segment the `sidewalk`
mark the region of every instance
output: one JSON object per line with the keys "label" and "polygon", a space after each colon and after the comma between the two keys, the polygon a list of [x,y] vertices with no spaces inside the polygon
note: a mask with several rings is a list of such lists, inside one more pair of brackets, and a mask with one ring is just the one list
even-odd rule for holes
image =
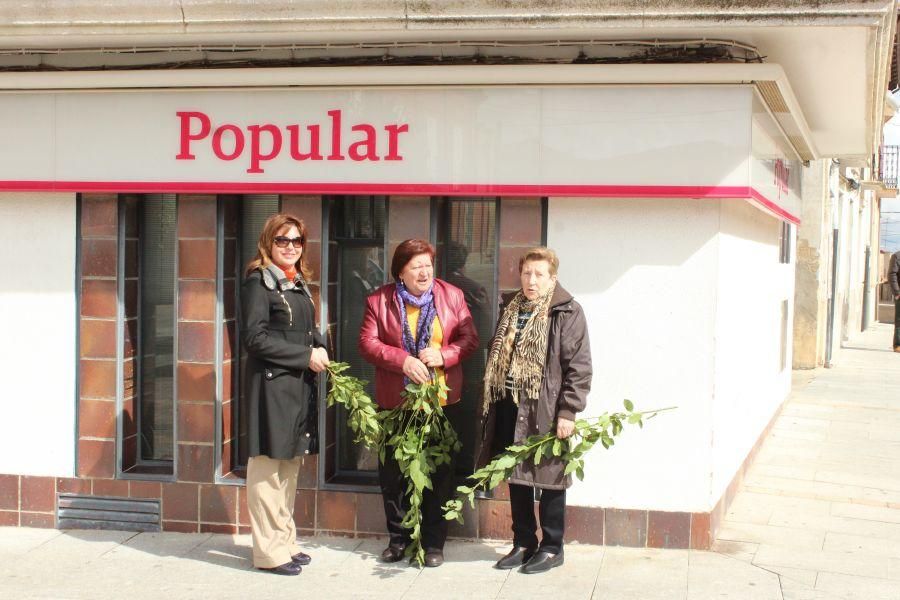
{"label": "sidewalk", "polygon": [[747,600],[827,600],[846,598],[900,600],[900,356],[889,352],[890,327],[878,324],[843,351],[835,369],[798,373],[794,392],[758,456],[721,529],[713,552],[621,548],[571,544],[566,547],[566,566],[544,574],[529,576],[489,568],[507,549],[507,543],[450,541],[446,549],[447,562],[441,568],[420,570],[406,565],[381,565],[376,560],[385,540],[314,537],[302,546],[315,558],[299,577],[278,577],[253,570],[249,561],[249,536],[44,530],[21,528],[0,528],[0,598],[130,598],[222,598],[416,598],[515,599],[543,597],[619,600],[700,600],[724,598]]}
{"label": "sidewalk", "polygon": [[841,351],[835,368],[795,373],[795,390],[758,455],[719,532],[713,550],[779,574],[785,600],[848,598],[864,600],[900,599],[900,355],[891,352],[892,325],[877,324],[855,338]]}

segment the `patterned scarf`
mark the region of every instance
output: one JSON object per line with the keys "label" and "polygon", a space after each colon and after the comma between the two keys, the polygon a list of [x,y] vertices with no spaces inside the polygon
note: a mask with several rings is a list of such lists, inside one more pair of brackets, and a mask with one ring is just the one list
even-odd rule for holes
{"label": "patterned scarf", "polygon": [[[400,316],[402,331],[402,339],[403,349],[411,355],[417,357],[420,351],[428,346],[431,340],[433,324],[436,314],[433,291],[434,282],[421,296],[417,297],[409,292],[401,280],[396,283],[396,293],[400,306]],[[416,307],[420,309],[415,338],[411,331],[407,314],[407,305]],[[404,378],[404,384],[409,383],[408,378]]]}
{"label": "patterned scarf", "polygon": [[[528,301],[521,289],[507,307],[499,320],[496,331],[491,343],[484,380],[483,414],[487,414],[490,404],[501,400],[507,391],[506,383],[508,377],[517,384],[511,391],[513,401],[518,405],[521,394],[530,401],[539,397],[547,351],[549,327],[549,309],[555,286],[555,282],[544,295],[532,301]],[[515,326],[520,312],[532,313],[520,331]],[[516,343],[517,330],[519,334]]]}

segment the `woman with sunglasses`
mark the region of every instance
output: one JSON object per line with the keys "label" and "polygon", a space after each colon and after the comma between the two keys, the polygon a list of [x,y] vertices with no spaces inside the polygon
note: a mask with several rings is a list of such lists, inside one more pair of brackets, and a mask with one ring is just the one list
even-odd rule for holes
{"label": "woman with sunglasses", "polygon": [[293,514],[299,468],[305,456],[318,451],[316,397],[317,375],[330,364],[323,338],[316,328],[314,304],[307,283],[309,272],[305,263],[306,231],[303,221],[291,215],[277,214],[268,219],[259,238],[256,258],[249,263],[241,294],[242,340],[247,356],[244,375],[244,400],[247,404],[249,455],[247,470],[247,492],[253,544],[253,565],[259,569],[282,575],[298,575],[311,558],[295,548],[296,532]]}

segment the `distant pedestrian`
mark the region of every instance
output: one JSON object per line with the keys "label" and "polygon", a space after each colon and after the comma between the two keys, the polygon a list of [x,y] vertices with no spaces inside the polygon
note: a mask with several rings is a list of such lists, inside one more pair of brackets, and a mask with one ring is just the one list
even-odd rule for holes
{"label": "distant pedestrian", "polygon": [[296,530],[293,515],[299,469],[304,456],[318,451],[316,402],[317,376],[330,363],[323,338],[316,327],[314,305],[308,285],[309,272],[305,264],[306,230],[302,220],[290,215],[278,214],[268,219],[259,238],[257,256],[249,265],[241,296],[242,338],[247,357],[243,380],[249,417],[248,436],[250,457],[247,468],[247,492],[253,548],[253,565],[259,569],[281,575],[298,575],[311,558],[295,548]]}
{"label": "distant pedestrian", "polygon": [[893,346],[894,352],[900,352],[900,250],[891,256],[889,267],[888,278],[895,304],[895,312]]}
{"label": "distant pedestrian", "polygon": [[[520,444],[529,436],[554,432],[558,438],[565,439],[573,434],[575,414],[585,409],[592,378],[592,365],[587,323],[581,306],[557,282],[558,258],[552,250],[542,247],[529,250],[519,260],[521,290],[503,296],[500,316],[491,344],[484,381],[484,408],[483,441],[479,465],[512,444]],[[559,457],[551,457],[536,465],[529,461],[518,465],[508,480],[513,534],[513,548],[494,565],[499,569],[520,568],[526,574],[539,573],[564,564],[563,548],[566,490],[572,483],[571,476],[564,473],[565,465]],[[540,490],[539,516],[542,535],[540,543],[536,535],[537,524],[534,512],[535,489]]]}

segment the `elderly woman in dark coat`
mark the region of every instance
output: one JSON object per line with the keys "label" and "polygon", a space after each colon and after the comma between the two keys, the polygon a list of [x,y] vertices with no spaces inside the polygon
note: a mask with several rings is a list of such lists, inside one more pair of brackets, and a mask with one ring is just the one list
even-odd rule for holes
{"label": "elderly woman in dark coat", "polygon": [[[518,262],[522,289],[503,298],[501,313],[491,345],[485,376],[484,411],[484,439],[481,456],[482,464],[508,446],[521,443],[529,436],[554,431],[561,440],[573,434],[575,415],[585,408],[592,377],[591,356],[586,321],[581,306],[557,283],[558,259],[552,249],[536,248],[527,252]],[[513,535],[513,549],[494,565],[499,569],[521,568],[522,573],[540,573],[562,564],[566,489],[571,485],[571,477],[564,474],[565,466],[559,458],[552,457],[535,466],[531,461],[518,465],[509,480]],[[541,490],[539,510],[542,539],[538,542],[534,512],[534,489]]]}
{"label": "elderly woman in dark coat", "polygon": [[316,378],[330,363],[323,340],[316,328],[314,304],[307,285],[308,273],[303,261],[307,233],[302,221],[290,215],[278,214],[269,218],[260,236],[257,257],[249,264],[241,295],[242,339],[247,355],[244,400],[247,404],[249,453],[247,472],[248,505],[252,534],[254,567],[281,575],[297,575],[311,558],[295,549],[296,533],[293,512],[299,468],[304,456],[317,451]]}

